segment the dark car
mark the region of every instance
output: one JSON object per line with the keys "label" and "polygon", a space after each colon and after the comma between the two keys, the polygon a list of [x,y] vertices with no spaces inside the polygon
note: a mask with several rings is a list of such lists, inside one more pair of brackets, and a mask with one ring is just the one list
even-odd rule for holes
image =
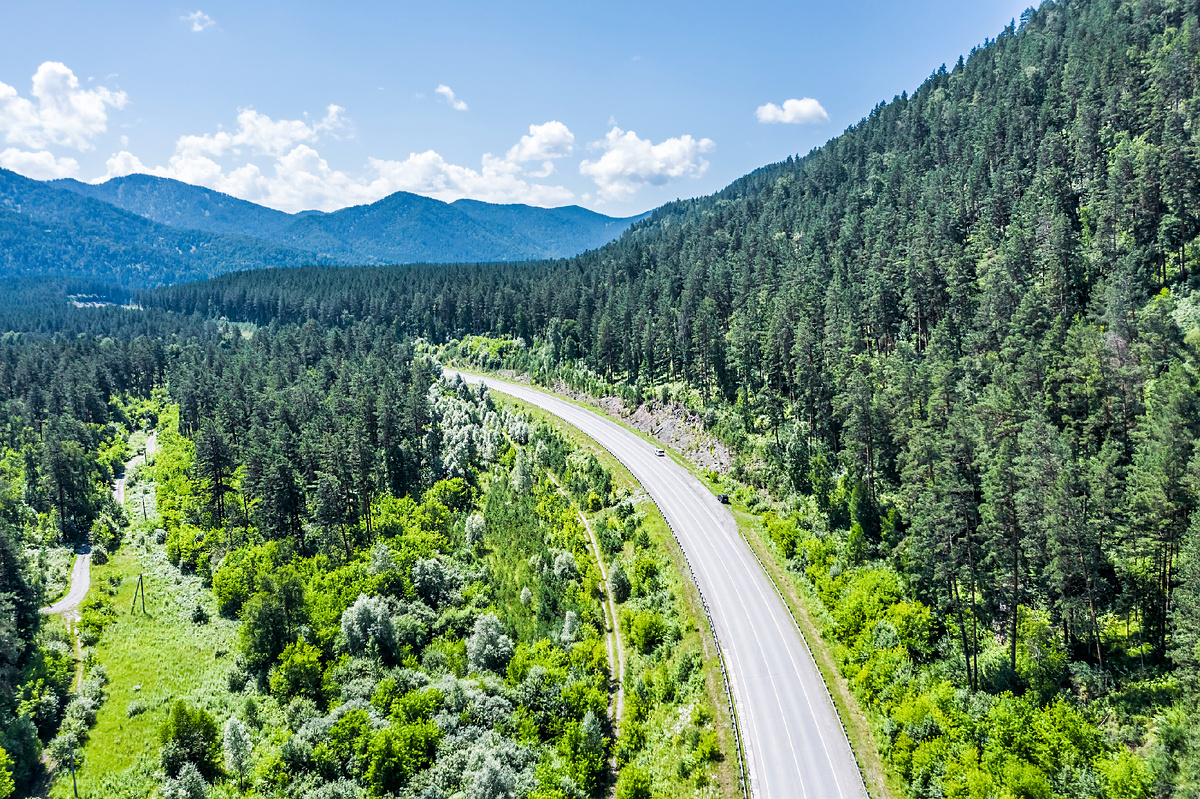
{"label": "dark car", "polygon": [[728,494],[718,494],[717,497],[718,501],[723,504],[730,504],[730,498]]}

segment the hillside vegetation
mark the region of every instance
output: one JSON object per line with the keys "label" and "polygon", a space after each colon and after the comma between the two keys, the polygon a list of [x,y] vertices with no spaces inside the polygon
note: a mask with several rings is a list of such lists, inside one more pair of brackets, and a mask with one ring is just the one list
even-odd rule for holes
{"label": "hillside vegetation", "polygon": [[[56,296],[43,285],[18,285],[25,307],[2,314],[0,346],[0,743],[0,797],[42,795],[47,765],[51,797],[72,796],[75,771],[82,796],[446,797],[455,795],[554,798],[727,795],[735,790],[737,761],[706,626],[671,558],[673,541],[651,502],[555,428],[495,403],[484,389],[448,383],[386,324],[242,326],[125,307],[39,307]],[[59,556],[90,541],[95,571],[76,631],[83,650],[77,686],[71,635],[36,611],[48,598],[47,575],[61,587]],[[113,501],[111,482],[148,430],[156,430],[157,453],[126,477],[124,507]],[[622,681],[624,715],[615,719],[610,696]],[[622,672],[610,655],[613,635],[624,639]]]}
{"label": "hillside vegetation", "polygon": [[131,175],[92,185],[73,180],[40,182],[0,169],[0,273],[7,275],[54,275],[72,278],[99,278],[117,286],[142,288],[210,277],[224,272],[311,264],[357,264],[513,261],[570,256],[605,244],[621,235],[636,218],[613,218],[577,207],[541,208],[515,204],[503,205],[466,200],[449,203],[400,191],[373,203],[326,213],[311,210],[292,215],[197,186],[146,175]]}
{"label": "hillside vegetation", "polygon": [[1200,277],[1200,174],[1196,134],[1200,109],[1198,4],[1168,0],[1070,0],[1046,3],[914,91],[877,106],[866,119],[817,151],[757,170],[714,196],[665,205],[618,242],[566,262],[516,266],[279,271],[233,276],[147,294],[143,302],[186,313],[215,313],[258,324],[374,318],[438,345],[475,334],[491,336],[491,346],[455,348],[459,357],[641,402],[684,404],[741,454],[731,476],[774,497],[743,494],[760,513],[779,557],[826,611],[825,631],[858,695],[875,719],[880,750],[912,796],[1193,796],[1200,787],[1200,743],[1193,728],[1200,682],[1200,396],[1200,304],[1193,292]]}

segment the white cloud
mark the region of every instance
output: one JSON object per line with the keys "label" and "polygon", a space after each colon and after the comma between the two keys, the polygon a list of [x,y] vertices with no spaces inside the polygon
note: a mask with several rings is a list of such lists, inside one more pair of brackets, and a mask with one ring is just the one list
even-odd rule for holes
{"label": "white cloud", "polygon": [[201,32],[210,27],[215,26],[215,21],[207,14],[199,10],[183,15],[180,19],[186,22],[190,22],[192,32]]}
{"label": "white cloud", "polygon": [[[574,193],[561,186],[550,186],[530,181],[551,174],[553,162],[544,160],[541,172],[527,173],[516,158],[525,153],[558,157],[567,153],[574,136],[560,123],[530,126],[530,135],[523,137],[504,158],[485,153],[479,169],[449,163],[437,152],[412,153],[405,160],[369,159],[363,174],[353,176],[332,168],[312,145],[320,135],[344,125],[341,107],[331,105],[322,121],[311,126],[301,120],[274,120],[247,108],[239,112],[237,131],[179,137],[174,153],[165,166],[149,167],[129,151],[116,152],[107,160],[107,172],[100,180],[133,173],[153,174],[203,186],[286,211],[311,209],[332,210],[350,205],[370,203],[401,189],[447,201],[467,197],[487,201],[552,206],[571,201]],[[240,158],[244,150],[247,155],[273,157],[273,165],[266,168]]]}
{"label": "white cloud", "polygon": [[48,151],[31,152],[8,148],[0,153],[0,167],[11,170],[33,179],[45,180],[68,177],[73,177],[78,174],[79,164],[75,159],[67,157],[57,158]]}
{"label": "white cloud", "polygon": [[181,136],[177,141],[175,153],[186,157],[215,156],[220,157],[231,153],[240,155],[243,148],[254,154],[278,157],[289,151],[298,143],[316,141],[320,134],[344,126],[343,108],[332,104],[327,107],[325,117],[319,122],[311,125],[303,120],[275,120],[250,108],[240,109],[238,115],[238,129],[232,133],[223,130],[213,134]]}
{"label": "white cloud", "polygon": [[781,107],[772,103],[768,103],[757,108],[756,113],[757,120],[761,123],[811,124],[830,121],[827,113],[817,100],[805,97],[800,99],[787,99]]}
{"label": "white cloud", "polygon": [[656,145],[647,139],[641,139],[632,131],[625,132],[614,126],[602,141],[589,145],[604,149],[603,155],[595,161],[585,160],[579,165],[580,173],[591,177],[597,183],[599,196],[605,200],[621,200],[630,198],[644,185],[661,186],[674,179],[687,176],[698,177],[705,172],[710,164],[699,154],[711,151],[715,145],[710,139],[704,138],[697,140],[690,135],[670,138]]}
{"label": "white cloud", "polygon": [[461,198],[469,198],[498,203],[522,203],[540,206],[555,206],[570,201],[575,195],[564,187],[531,183],[523,178],[521,167],[506,159],[501,159],[487,153],[483,156],[480,170],[448,163],[436,151],[430,150],[423,153],[413,153],[404,161],[370,159],[370,165],[378,173],[378,179],[372,184],[380,198],[400,189],[449,202]]}
{"label": "white cloud", "polygon": [[62,63],[47,61],[40,65],[32,80],[32,100],[21,97],[15,88],[0,82],[0,132],[8,143],[39,149],[52,145],[68,146],[81,151],[92,149],[92,138],[107,130],[108,108],[124,109],[128,96],[122,91],[112,91],[104,87],[84,89],[73,72]]}
{"label": "white cloud", "polygon": [[545,161],[571,155],[574,143],[574,136],[564,123],[556,121],[550,121],[541,125],[530,125],[528,135],[524,135],[507,153],[506,159],[514,163],[523,163],[531,161]]}
{"label": "white cloud", "polygon": [[441,84],[436,88],[435,93],[442,96],[455,110],[462,111],[468,110],[468,106],[466,102],[456,98],[454,91],[447,85]]}

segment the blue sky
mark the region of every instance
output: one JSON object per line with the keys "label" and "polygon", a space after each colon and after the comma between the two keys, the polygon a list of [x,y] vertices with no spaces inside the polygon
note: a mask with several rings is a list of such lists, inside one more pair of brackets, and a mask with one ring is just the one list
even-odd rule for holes
{"label": "blue sky", "polygon": [[462,197],[553,206],[575,203],[615,216],[638,213],[675,198],[709,194],[754,168],[818,146],[862,118],[876,103],[919,85],[928,74],[996,34],[1029,4],[1008,0],[823,3],[446,2],[440,3],[318,2],[87,3],[50,1],[3,4],[0,19],[0,165],[40,179],[66,176],[91,181],[134,171],[166,175],[290,211],[360,204],[402,189],[450,201]]}

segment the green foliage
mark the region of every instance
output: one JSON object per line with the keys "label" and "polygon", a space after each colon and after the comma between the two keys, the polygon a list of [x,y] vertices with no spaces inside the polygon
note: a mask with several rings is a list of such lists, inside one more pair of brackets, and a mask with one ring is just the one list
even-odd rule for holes
{"label": "green foliage", "polygon": [[218,729],[215,719],[204,709],[190,704],[181,698],[173,704],[160,730],[160,741],[162,745],[162,766],[168,777],[176,777],[187,763],[195,766],[205,778],[210,780],[217,776],[219,769],[220,745],[218,739]]}
{"label": "green foliage", "polygon": [[429,720],[389,726],[379,731],[371,742],[368,753],[369,761],[366,779],[373,793],[380,796],[401,791],[411,776],[432,763],[441,734],[439,728]]}
{"label": "green foliage", "polygon": [[665,623],[659,615],[652,611],[638,611],[633,615],[630,625],[630,637],[635,647],[644,654],[649,654],[662,642],[666,629]]}
{"label": "green foliage", "polygon": [[362,708],[353,708],[344,713],[332,726],[327,734],[314,746],[313,759],[329,781],[344,777],[358,778],[365,772],[370,762],[368,751],[371,747],[374,735],[369,714]]}
{"label": "green foliage", "polygon": [[12,776],[13,761],[6,751],[0,746],[0,799],[6,799],[13,794],[15,787]]}
{"label": "green foliage", "polygon": [[631,584],[623,566],[620,560],[614,560],[611,566],[610,573],[610,587],[614,601],[619,603],[623,603],[629,598],[631,591]]}
{"label": "green foliage", "polygon": [[651,789],[652,783],[649,775],[644,768],[634,765],[628,765],[621,771],[616,784],[615,793],[615,799],[651,799],[652,794]]}
{"label": "green foliage", "polygon": [[82,604],[80,619],[78,624],[81,640],[85,645],[91,645],[96,643],[107,626],[116,621],[116,610],[108,599],[98,594],[93,594]]}
{"label": "green foliage", "polygon": [[1121,751],[1111,758],[1098,760],[1097,769],[1103,779],[1107,796],[1113,799],[1148,799],[1153,795],[1151,777],[1148,767],[1143,759],[1128,751]]}
{"label": "green foliage", "polygon": [[320,704],[324,699],[323,669],[321,661],[321,650],[299,638],[295,642],[286,646],[278,657],[279,663],[270,674],[270,686],[272,694],[284,703],[295,697],[306,697]]}

